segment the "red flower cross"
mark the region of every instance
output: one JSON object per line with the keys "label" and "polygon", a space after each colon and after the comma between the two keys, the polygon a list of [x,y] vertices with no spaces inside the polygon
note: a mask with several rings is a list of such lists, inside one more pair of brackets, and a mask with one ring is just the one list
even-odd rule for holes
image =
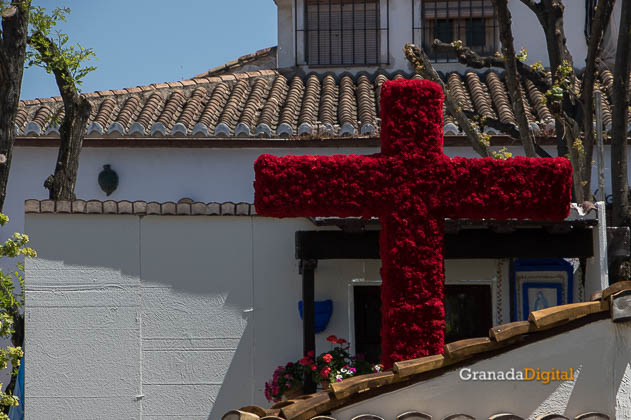
{"label": "red flower cross", "polygon": [[443,154],[443,95],[440,86],[430,81],[399,80],[384,83],[381,93],[381,131],[382,152],[374,155],[294,156],[276,157],[269,155],[260,155],[255,164],[255,203],[258,214],[275,217],[356,216],[367,217],[378,216],[381,222],[380,244],[382,288],[382,363],[389,368],[396,361],[442,353],[444,349],[444,290],[443,243],[445,218],[514,218],[563,219],[569,212],[572,167],[566,158],[539,159],[519,157],[503,160],[488,158],[470,159],[449,157]]}

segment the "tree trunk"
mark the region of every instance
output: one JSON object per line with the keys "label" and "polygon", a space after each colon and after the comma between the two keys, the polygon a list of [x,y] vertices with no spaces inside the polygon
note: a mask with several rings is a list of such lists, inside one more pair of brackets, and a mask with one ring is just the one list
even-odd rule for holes
{"label": "tree trunk", "polygon": [[11,5],[2,11],[2,36],[0,40],[0,212],[2,210],[6,196],[6,192],[12,158],[12,153],[15,137],[15,120],[19,103],[26,49],[30,1],[24,1],[14,0]]}
{"label": "tree trunk", "polygon": [[[581,101],[583,109],[583,126],[584,136],[583,140],[585,152],[585,160],[583,180],[591,180],[594,139],[593,117],[594,111],[594,85],[598,68],[601,45],[605,31],[609,23],[615,0],[600,0],[594,18],[588,42],[588,51],[583,78]],[[584,185],[584,193],[585,197],[591,197],[590,181]]]}
{"label": "tree trunk", "polygon": [[536,157],[535,144],[535,140],[534,136],[530,130],[525,111],[525,109],[520,87],[520,78],[517,69],[513,37],[511,27],[511,15],[508,9],[507,0],[492,0],[497,10],[497,15],[500,31],[500,37],[505,64],[505,79],[512,105],[513,111],[517,120],[520,138],[523,145],[526,156],[531,157]]}
{"label": "tree trunk", "polygon": [[39,51],[43,61],[51,67],[64,104],[64,117],[60,129],[60,146],[54,174],[47,178],[43,185],[49,190],[49,199],[54,200],[75,200],[74,192],[79,164],[79,159],[87,122],[90,116],[91,108],[89,101],[78,92],[74,79],[68,65],[61,60],[55,60],[62,55],[56,44],[40,32],[35,32],[29,40],[31,46]]}
{"label": "tree trunk", "polygon": [[64,119],[60,128],[60,144],[56,166],[54,175],[48,177],[44,185],[49,191],[49,198],[52,200],[75,200],[75,195],[74,191],[76,182],[79,164],[79,159],[86,125],[90,115],[91,106],[87,100],[82,96],[75,94],[67,100],[64,97],[64,106],[65,114]]}
{"label": "tree trunk", "polygon": [[629,46],[631,46],[631,1],[623,1],[622,5],[618,40],[614,73],[612,105],[613,110],[612,123],[612,141],[611,160],[613,203],[613,217],[614,225],[618,226],[629,225],[629,190],[627,178],[627,108],[628,104],[627,95],[629,87],[629,74],[631,65],[630,60]]}
{"label": "tree trunk", "polygon": [[578,124],[572,116],[577,114],[575,92],[571,92],[575,85],[576,77],[573,67],[573,59],[567,47],[564,29],[564,6],[560,0],[542,0],[537,3],[533,0],[520,0],[534,12],[543,28],[545,37],[553,82],[563,86],[563,81],[559,71],[562,66],[567,66],[569,70],[567,77],[570,81],[569,86],[564,86],[564,94],[560,106],[551,104],[550,108],[556,119],[557,143],[557,149],[559,157],[569,155],[573,168],[573,199],[577,202],[584,201],[585,182],[589,183],[589,180],[584,180],[584,153],[578,136],[580,132]]}

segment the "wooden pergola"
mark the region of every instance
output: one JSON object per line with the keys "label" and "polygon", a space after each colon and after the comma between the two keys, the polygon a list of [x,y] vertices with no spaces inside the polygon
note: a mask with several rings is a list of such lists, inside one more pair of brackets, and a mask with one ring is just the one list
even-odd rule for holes
{"label": "wooden pergola", "polygon": [[[445,220],[445,259],[489,259],[512,258],[588,258],[594,256],[593,239],[598,221],[593,218],[578,218],[559,222],[526,220]],[[380,259],[379,250],[379,222],[375,219],[366,220],[362,219],[317,218],[312,220],[316,226],[338,226],[339,230],[324,230],[296,231],[295,236],[295,256],[300,262],[300,273],[302,277],[303,319],[303,348],[304,356],[315,349],[315,272],[318,260],[339,259]],[[306,378],[304,386],[304,393],[314,393],[316,384]]]}

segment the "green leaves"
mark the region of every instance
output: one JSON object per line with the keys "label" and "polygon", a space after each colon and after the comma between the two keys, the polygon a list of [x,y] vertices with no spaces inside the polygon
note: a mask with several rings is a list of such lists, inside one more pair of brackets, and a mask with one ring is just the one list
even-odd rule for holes
{"label": "green leaves", "polygon": [[60,78],[63,85],[59,88],[77,93],[84,77],[97,68],[84,63],[96,57],[92,49],[83,47],[79,44],[69,44],[69,36],[65,33],[55,29],[59,22],[65,22],[70,10],[69,8],[55,8],[52,12],[48,13],[45,8],[38,6],[32,6],[29,17],[29,48],[27,52],[27,65],[40,67]]}
{"label": "green leaves", "polygon": [[[24,304],[24,265],[18,261],[15,272],[6,274],[0,269],[0,336],[8,337],[15,333],[14,325],[17,318],[21,318],[20,310]],[[28,235],[15,232],[12,237],[6,240],[0,247],[0,258],[36,257],[35,251],[27,246],[29,239]],[[25,355],[21,346],[0,348],[0,369],[6,369],[11,362],[12,370],[12,375],[17,375],[21,359]],[[17,397],[0,391],[0,407],[17,406],[19,402]],[[9,220],[7,216],[0,213],[0,225],[4,226]],[[0,420],[8,420],[5,414],[0,411]],[[20,291],[15,291],[15,283],[16,279],[20,286]]]}

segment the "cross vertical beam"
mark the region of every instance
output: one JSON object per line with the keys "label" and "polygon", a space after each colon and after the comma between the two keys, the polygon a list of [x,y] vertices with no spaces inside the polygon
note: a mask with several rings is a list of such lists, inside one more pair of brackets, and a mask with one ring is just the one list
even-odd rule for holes
{"label": "cross vertical beam", "polygon": [[[301,260],[300,265],[300,269],[302,276],[302,290],[303,312],[303,356],[308,356],[310,352],[315,353],[315,269],[317,265],[317,260],[310,259],[308,260]],[[316,392],[316,385],[311,379],[311,371],[305,367],[305,374],[303,386],[303,393],[310,394]]]}

